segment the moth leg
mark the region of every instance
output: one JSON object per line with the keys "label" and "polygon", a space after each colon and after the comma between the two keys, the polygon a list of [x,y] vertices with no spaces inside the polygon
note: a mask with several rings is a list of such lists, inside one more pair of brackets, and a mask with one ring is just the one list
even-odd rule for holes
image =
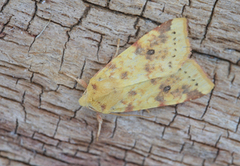
{"label": "moth leg", "polygon": [[151,112],[147,109],[144,109],[149,113]]}
{"label": "moth leg", "polygon": [[88,85],[87,84],[83,79],[78,79],[73,76],[68,74],[64,72],[60,72],[60,73],[65,75],[77,81],[82,87],[87,88]]}
{"label": "moth leg", "polygon": [[115,55],[112,57],[115,58],[118,54],[120,42],[120,39],[118,39],[117,43],[117,47]]}
{"label": "moth leg", "polygon": [[98,112],[97,115],[98,127],[97,138],[97,142],[99,137],[101,131],[102,123],[103,121],[101,116]]}

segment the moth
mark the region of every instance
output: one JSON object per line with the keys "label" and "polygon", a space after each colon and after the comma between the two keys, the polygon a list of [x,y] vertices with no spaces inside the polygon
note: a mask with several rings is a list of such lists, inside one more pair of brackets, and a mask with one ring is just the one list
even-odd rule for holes
{"label": "moth", "polygon": [[191,51],[190,43],[188,37],[188,22],[186,18],[175,18],[162,24],[143,36],[131,46],[119,55],[111,60],[111,61],[93,77],[90,80],[88,86],[82,79],[75,79],[86,89],[79,101],[79,104],[97,112],[97,119],[99,123],[97,137],[99,137],[102,123],[101,113],[106,114],[112,114],[124,112],[128,112],[176,104],[195,99],[207,94],[213,89],[214,85],[205,72],[200,67],[195,60],[189,58]]}

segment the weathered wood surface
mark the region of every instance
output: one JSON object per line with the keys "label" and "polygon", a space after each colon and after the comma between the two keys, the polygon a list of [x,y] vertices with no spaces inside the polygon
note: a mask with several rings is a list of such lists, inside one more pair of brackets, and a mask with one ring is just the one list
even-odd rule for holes
{"label": "weathered wood surface", "polygon": [[[240,2],[235,0],[174,0],[170,1],[158,0],[67,0],[35,0],[0,0],[0,133],[0,165],[105,165],[124,165],[128,166],[147,165],[240,165],[240,131],[239,127],[240,107],[240,24],[239,20],[240,10]],[[161,23],[173,18],[182,16],[189,18],[190,36],[193,52],[193,56],[210,76],[216,85],[212,93],[196,100],[175,106],[151,109],[151,114],[156,118],[119,117],[108,115],[103,116],[104,122],[99,142],[95,141],[97,128],[96,113],[79,106],[78,99],[83,92],[83,88],[76,84],[76,82],[57,72],[63,71],[88,81],[96,72],[107,64],[115,52],[117,39],[120,38],[121,52],[144,34]],[[41,35],[39,35],[46,25],[48,25]],[[144,112],[135,112],[140,114],[149,115]]]}

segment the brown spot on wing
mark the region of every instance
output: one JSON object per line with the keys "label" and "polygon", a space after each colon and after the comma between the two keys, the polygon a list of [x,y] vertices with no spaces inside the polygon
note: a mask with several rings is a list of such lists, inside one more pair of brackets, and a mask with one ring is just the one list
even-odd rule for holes
{"label": "brown spot on wing", "polygon": [[167,86],[166,87],[165,86],[163,90],[166,94],[167,93],[171,90],[171,86]]}
{"label": "brown spot on wing", "polygon": [[161,34],[166,32],[170,30],[171,30],[171,28],[172,20],[170,20],[168,21],[163,23],[159,26],[154,29],[155,30],[161,33]]}
{"label": "brown spot on wing", "polygon": [[133,44],[131,45],[137,47],[139,46],[139,45],[138,41],[137,41]]}
{"label": "brown spot on wing", "polygon": [[161,93],[161,91],[155,98],[156,101],[163,102],[164,101],[164,97]]}
{"label": "brown spot on wing", "polygon": [[164,102],[163,102],[159,104],[158,107],[160,107],[165,106]]}
{"label": "brown spot on wing", "polygon": [[96,84],[92,84],[93,89],[96,90],[97,90],[97,85]]}
{"label": "brown spot on wing", "polygon": [[171,69],[172,67],[172,63],[171,60],[168,64]]}
{"label": "brown spot on wing", "polygon": [[181,91],[178,89],[175,90],[170,92],[174,97],[174,98],[177,97],[181,96]]}
{"label": "brown spot on wing", "polygon": [[158,36],[160,39],[161,43],[165,43],[167,38],[165,34],[163,33],[162,33]]}
{"label": "brown spot on wing", "polygon": [[159,89],[163,89],[166,85],[165,84],[161,84],[159,87]]}
{"label": "brown spot on wing", "polygon": [[129,92],[130,97],[131,96],[135,96],[137,93],[137,92],[132,90],[130,91]]}
{"label": "brown spot on wing", "polygon": [[143,55],[145,51],[145,49],[140,46],[137,46],[135,53],[135,54],[139,55]]}
{"label": "brown spot on wing", "polygon": [[150,44],[150,47],[155,47],[153,46],[159,45],[159,40],[153,39]]}
{"label": "brown spot on wing", "polygon": [[114,94],[115,93],[117,93],[117,91],[115,87],[113,89]]}
{"label": "brown spot on wing", "polygon": [[155,50],[153,49],[149,49],[146,54],[146,56],[145,54],[146,59],[151,60],[153,60],[153,55],[155,54]]}
{"label": "brown spot on wing", "polygon": [[117,64],[111,64],[109,67],[109,69],[113,69],[112,70],[117,68],[116,65]]}
{"label": "brown spot on wing", "polygon": [[154,72],[152,71],[156,69],[155,68],[154,64],[151,65],[147,63],[146,65],[145,63],[145,70],[149,73],[147,74]]}
{"label": "brown spot on wing", "polygon": [[182,86],[183,92],[182,93],[184,94],[190,92],[191,90],[190,89],[190,85],[184,85]]}
{"label": "brown spot on wing", "polygon": [[121,79],[127,79],[128,74],[127,71],[125,73],[124,71],[121,75]]}
{"label": "brown spot on wing", "polygon": [[150,65],[148,64],[145,65],[145,70],[148,72],[150,72]]}
{"label": "brown spot on wing", "polygon": [[149,49],[147,52],[148,55],[153,55],[155,52],[155,50],[153,49]]}
{"label": "brown spot on wing", "polygon": [[123,100],[119,101],[124,104],[127,104],[127,102]]}
{"label": "brown spot on wing", "polygon": [[192,100],[200,97],[204,95],[205,94],[203,94],[196,89],[187,93],[187,99],[185,100]]}
{"label": "brown spot on wing", "polygon": [[102,104],[104,105],[101,105],[101,108],[103,112],[106,108],[106,105]]}
{"label": "brown spot on wing", "polygon": [[157,82],[156,79],[151,79],[151,82],[154,86]]}
{"label": "brown spot on wing", "polygon": [[132,106],[132,103],[129,103],[124,112],[129,112],[133,111],[134,106]]}

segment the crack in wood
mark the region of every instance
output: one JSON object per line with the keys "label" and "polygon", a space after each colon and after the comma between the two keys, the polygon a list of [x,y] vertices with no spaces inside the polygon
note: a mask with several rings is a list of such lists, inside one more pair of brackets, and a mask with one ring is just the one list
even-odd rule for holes
{"label": "crack in wood", "polygon": [[240,116],[235,130],[235,134],[238,130],[238,129],[240,122]]}
{"label": "crack in wood", "polygon": [[202,45],[202,44],[205,39],[206,38],[208,29],[213,17],[216,5],[217,5],[218,0],[215,0],[214,4],[213,5],[211,13],[207,24],[205,28],[204,34],[203,37],[200,42],[200,45]]}
{"label": "crack in wood", "polygon": [[[183,14],[185,10],[186,5],[187,6],[190,6],[191,2],[192,1],[188,0],[188,4],[184,4],[182,8],[181,15],[183,18]],[[165,9],[165,5],[164,3],[164,7]]]}
{"label": "crack in wood", "polygon": [[165,137],[164,136],[165,131],[166,127],[165,125],[161,134],[161,138]]}
{"label": "crack in wood", "polygon": [[[142,10],[140,14],[140,16],[143,16],[144,13],[148,2],[150,0],[146,0],[144,5],[143,6]],[[139,19],[139,18],[138,17],[138,19]]]}
{"label": "crack in wood", "polygon": [[[28,53],[27,56],[30,57],[29,53],[31,49],[33,44],[35,43],[37,36],[35,36],[28,49]],[[31,66],[31,64],[29,69],[30,71]]]}
{"label": "crack in wood", "polygon": [[224,51],[233,52],[235,52],[240,53],[240,50],[236,49],[229,48],[225,48]]}
{"label": "crack in wood", "polygon": [[4,39],[4,41],[11,43],[13,43],[19,46],[25,46],[26,48],[26,45],[22,45],[14,41]]}
{"label": "crack in wood", "polygon": [[14,132],[14,134],[17,134],[18,126],[19,126],[18,119],[17,117],[16,120],[16,126]]}
{"label": "crack in wood", "polygon": [[[58,25],[63,28],[71,28],[71,26],[67,26],[63,25],[60,23],[53,20],[50,20],[50,22]],[[38,18],[43,20],[49,22],[49,18],[39,17],[41,16],[37,15],[34,17],[38,17]],[[44,12],[43,10],[42,12]]]}
{"label": "crack in wood", "polygon": [[25,90],[22,97],[22,99],[21,103],[20,103],[23,109],[24,113],[24,122],[26,122],[27,114],[26,109],[24,105],[25,98],[26,92]]}
{"label": "crack in wood", "polygon": [[203,159],[202,166],[205,166],[206,159]]}
{"label": "crack in wood", "polygon": [[87,153],[89,153],[90,149],[91,146],[94,141],[94,138],[93,131],[91,131],[91,139],[89,144],[87,148]]}
{"label": "crack in wood", "polygon": [[[84,63],[81,70],[79,78],[82,79],[82,76],[85,68],[86,62],[86,57],[84,60]],[[76,80],[75,83],[73,87],[75,89],[76,89],[78,82]]]}
{"label": "crack in wood", "polygon": [[[207,111],[209,107],[210,103],[213,93],[213,92],[215,88],[215,86],[214,86],[210,93],[209,99],[204,111],[201,117],[202,120],[203,118],[207,112]],[[216,77],[216,73],[214,75],[213,82],[215,85]]]}
{"label": "crack in wood", "polygon": [[66,42],[65,42],[62,55],[60,64],[59,71],[60,73],[63,64],[64,62],[65,50],[67,49],[67,45],[70,40],[71,37],[69,33],[73,30],[73,28],[81,24],[84,17],[85,19],[86,17],[87,16],[89,11],[90,11],[90,7],[87,7],[83,13],[82,17],[78,20],[78,22],[70,27],[70,30],[66,31],[66,33],[67,37],[68,37]]}
{"label": "crack in wood", "polygon": [[231,157],[231,163],[229,164],[233,164],[234,160],[234,152],[232,152],[231,155],[232,159]]}
{"label": "crack in wood", "polygon": [[127,150],[125,150],[123,161],[124,161],[124,166],[126,166],[127,162],[126,160],[127,154]]}
{"label": "crack in wood", "polygon": [[237,103],[240,98],[240,92],[239,90],[237,98]]}
{"label": "crack in wood", "polygon": [[6,0],[4,4],[2,6],[0,10],[0,12],[3,12],[4,8],[6,7],[10,0]]}
{"label": "crack in wood", "polygon": [[[189,125],[187,133],[190,137],[191,138],[191,134],[190,133],[191,129],[191,125]],[[191,140],[192,139],[190,139],[190,140]]]}
{"label": "crack in wood", "polygon": [[[12,163],[11,161],[14,161],[16,164],[17,166],[17,164],[21,165],[26,166],[26,165],[31,166],[29,163],[31,162],[26,162],[19,159],[19,160],[14,158],[10,158],[0,154],[0,157],[5,159],[9,160],[9,164],[8,162],[7,166],[11,166],[11,162]],[[0,152],[7,152],[5,151],[1,151],[0,149]]]}
{"label": "crack in wood", "polygon": [[107,0],[107,4],[106,7],[109,8],[109,5],[111,0]]}
{"label": "crack in wood", "polygon": [[98,42],[98,46],[96,47],[98,47],[96,55],[97,57],[97,61],[99,61],[99,53],[101,44],[103,39],[103,35],[100,36],[100,41]]}
{"label": "crack in wood", "polygon": [[29,22],[27,26],[26,31],[28,31],[32,21],[33,21],[37,13],[38,8],[37,3],[37,1],[35,1],[35,9],[32,17]]}
{"label": "crack in wood", "polygon": [[33,81],[32,81],[34,76],[34,72],[32,72],[32,74],[30,78],[30,82],[33,83]]}
{"label": "crack in wood", "polygon": [[217,145],[220,140],[222,136],[222,134],[220,134],[216,142],[214,147],[218,148],[217,147]]}
{"label": "crack in wood", "polygon": [[[118,14],[122,14],[126,16],[134,17],[138,16],[137,17],[147,20],[148,20],[156,24],[160,24],[161,23],[154,20],[152,20],[143,16],[133,14],[125,13],[121,11],[112,10],[112,9],[104,7],[101,6],[87,1],[85,0],[82,1],[85,2],[85,3],[95,7],[98,8],[108,11]],[[148,1],[150,0],[146,0]]]}
{"label": "crack in wood", "polygon": [[[228,79],[231,73],[232,67],[231,63],[229,63],[228,72],[227,77]],[[234,79],[230,82],[232,83],[235,78],[232,78]],[[235,76],[236,75],[232,76],[235,77]]]}
{"label": "crack in wood", "polygon": [[18,101],[14,99],[2,96],[0,96],[0,100],[3,99],[4,99],[17,103],[21,105],[21,102]]}
{"label": "crack in wood", "polygon": [[134,143],[131,149],[129,150],[133,150],[135,147],[137,143],[137,140],[134,140]]}
{"label": "crack in wood", "polygon": [[[189,116],[183,115],[185,114],[180,114],[178,113],[179,116],[194,120],[200,122],[205,122],[205,123],[218,128],[228,131],[226,130],[230,130],[226,128],[224,128],[215,124],[211,123],[207,121],[202,120]],[[182,128],[172,127],[173,128],[177,129],[181,129]]]}
{"label": "crack in wood", "polygon": [[147,156],[144,157],[142,162],[142,166],[146,165],[145,164],[145,160],[150,156],[152,150],[153,144],[151,144],[151,145],[148,152]]}
{"label": "crack in wood", "polygon": [[175,114],[172,119],[167,126],[170,126],[174,121],[177,116],[177,103],[175,106]]}
{"label": "crack in wood", "polygon": [[[3,23],[2,31],[1,29],[0,34],[3,33],[3,32],[8,24],[10,23],[12,16],[10,16],[8,21],[4,24]],[[9,1],[10,0],[8,0],[8,1]]]}
{"label": "crack in wood", "polygon": [[[170,156],[168,157],[159,155],[155,153],[156,154],[153,154],[151,153],[152,156],[158,156],[164,159],[171,161],[173,161],[177,163],[183,163],[181,161],[177,160],[173,160]],[[172,151],[170,152],[176,153],[177,151],[170,149],[164,148],[166,147],[156,146],[159,147],[165,150]],[[153,159],[154,161],[154,158],[150,158]],[[181,158],[181,160],[182,160],[182,159]]]}
{"label": "crack in wood", "polygon": [[110,138],[113,138],[115,134],[117,126],[117,122],[118,118],[117,116],[115,120],[115,125],[113,129],[112,136],[111,134]]}
{"label": "crack in wood", "polygon": [[[130,35],[129,34],[126,42],[124,42],[126,43],[121,46],[120,45],[120,49],[122,47],[126,47],[127,45],[128,43],[129,45],[129,42],[132,36]],[[137,28],[136,32],[136,34],[138,30]]]}
{"label": "crack in wood", "polygon": [[215,163],[219,155],[220,151],[219,147],[216,155],[216,156],[213,161]]}
{"label": "crack in wood", "polygon": [[[19,91],[14,89],[10,89],[12,88],[6,86],[0,85],[0,87],[9,91],[16,92],[14,93],[19,93]],[[17,81],[20,79],[17,79],[16,83],[17,85]]]}
{"label": "crack in wood", "polygon": [[[223,92],[222,94],[225,94],[222,96],[221,96],[217,94],[214,95],[214,96],[224,100],[229,100],[229,98],[228,97],[232,97],[235,98],[236,96],[229,94]],[[217,110],[217,108],[216,107],[212,107],[212,108]],[[226,97],[224,95],[229,96],[227,97]]]}
{"label": "crack in wood", "polygon": [[79,106],[79,109],[78,107],[75,111],[74,109],[74,115],[69,119],[71,120],[76,117],[77,112],[83,107],[81,106]]}
{"label": "crack in wood", "polygon": [[54,132],[53,137],[54,138],[57,132],[59,126],[60,120],[61,122],[61,117],[59,115],[59,119],[57,123],[56,128]]}
{"label": "crack in wood", "polygon": [[41,93],[39,95],[39,104],[38,108],[41,108],[42,100],[42,98],[41,98],[44,92],[44,91],[42,86]]}
{"label": "crack in wood", "polygon": [[[15,144],[15,146],[17,145],[19,149],[20,148],[21,148],[31,153],[33,153],[34,157],[38,154],[38,155],[42,155],[41,153],[33,149],[29,149],[28,147],[25,147],[22,141],[21,137],[25,137],[26,136],[21,136],[20,139],[19,143],[17,144]],[[58,158],[55,158],[51,156],[46,155],[46,153],[43,153],[43,157],[44,155],[45,157],[50,158],[57,161],[58,160],[60,160],[62,162],[69,164],[69,163],[62,160]],[[20,162],[21,163],[25,163],[26,165],[26,162],[25,162],[21,160],[17,160],[11,159],[14,161]],[[27,163],[31,163],[30,162],[31,157],[28,162]],[[18,134],[17,134],[18,136],[20,135]],[[0,157],[2,157],[1,154]],[[27,138],[29,138],[28,136]],[[11,146],[10,144],[9,146]],[[0,151],[1,153],[1,149]]]}
{"label": "crack in wood", "polygon": [[182,145],[180,151],[179,149],[179,153],[183,153],[182,152],[186,144],[185,141]]}

